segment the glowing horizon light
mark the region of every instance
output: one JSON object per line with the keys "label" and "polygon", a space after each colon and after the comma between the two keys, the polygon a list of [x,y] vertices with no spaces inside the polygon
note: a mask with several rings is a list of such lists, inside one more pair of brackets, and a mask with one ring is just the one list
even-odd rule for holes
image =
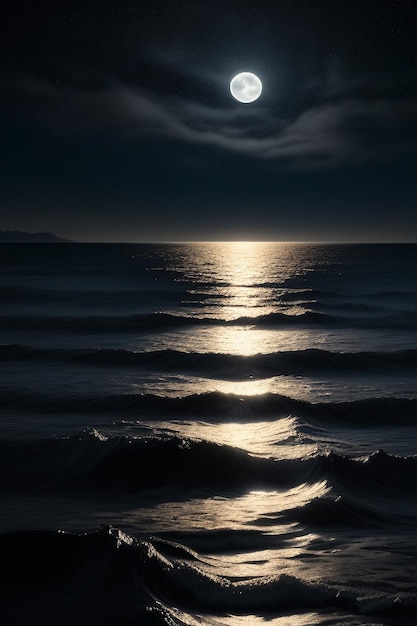
{"label": "glowing horizon light", "polygon": [[240,102],[246,104],[251,103],[258,99],[262,92],[262,83],[258,76],[250,72],[242,72],[233,77],[230,84],[230,91],[233,97]]}

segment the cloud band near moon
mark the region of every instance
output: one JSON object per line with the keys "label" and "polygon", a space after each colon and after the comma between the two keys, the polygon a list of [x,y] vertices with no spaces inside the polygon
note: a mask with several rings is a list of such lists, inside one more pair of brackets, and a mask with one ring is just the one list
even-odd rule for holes
{"label": "cloud band near moon", "polygon": [[417,146],[413,137],[417,136],[417,98],[389,98],[384,92],[371,100],[360,97],[351,90],[348,82],[339,81],[338,93],[329,95],[323,88],[309,94],[308,102],[293,115],[282,115],[280,108],[280,93],[268,94],[268,103],[256,102],[247,107],[231,106],[226,97],[229,86],[229,76],[217,77],[216,85],[222,105],[206,105],[184,94],[165,97],[152,90],[108,80],[102,81],[95,90],[69,82],[57,85],[45,78],[26,74],[11,75],[3,88],[11,108],[17,104],[21,110],[27,108],[38,123],[53,134],[96,135],[104,130],[121,142],[138,140],[142,137],[163,137],[180,142],[213,146],[219,150],[243,155],[250,158],[269,160],[291,168],[302,169],[332,168],[342,165],[386,161],[399,156],[415,154]]}

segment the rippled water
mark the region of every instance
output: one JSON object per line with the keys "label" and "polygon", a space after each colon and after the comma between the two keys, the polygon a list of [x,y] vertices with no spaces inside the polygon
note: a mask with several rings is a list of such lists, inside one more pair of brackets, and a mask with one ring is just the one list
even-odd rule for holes
{"label": "rippled water", "polygon": [[137,245],[61,244],[0,246],[0,485],[3,568],[0,610],[6,624],[225,624],[292,624],[414,624],[417,601],[415,582],[417,571],[417,377],[417,245],[335,245],[246,243]]}

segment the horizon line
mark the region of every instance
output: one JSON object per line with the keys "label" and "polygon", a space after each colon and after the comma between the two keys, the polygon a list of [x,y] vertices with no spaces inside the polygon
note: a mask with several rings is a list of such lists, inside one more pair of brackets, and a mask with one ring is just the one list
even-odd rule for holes
{"label": "horizon line", "polygon": [[178,244],[205,244],[238,243],[293,244],[319,244],[323,245],[328,244],[362,244],[366,245],[375,244],[417,244],[417,240],[381,240],[377,241],[373,240],[299,240],[278,240],[250,239],[207,239],[202,240],[196,239],[156,239],[152,240],[140,240],[136,241],[130,240],[123,240],[115,241],[105,240],[95,241],[87,240],[83,241],[77,240],[68,240],[72,243],[83,243],[112,244]]}
{"label": "horizon line", "polygon": [[106,240],[108,239],[95,240],[85,239],[87,240],[72,239],[70,235],[58,235],[52,231],[36,231],[6,230],[0,229],[0,235],[19,235],[31,237],[38,236],[49,236],[56,237],[59,241],[48,241],[42,242],[24,241],[8,242],[0,241],[0,243],[63,243],[86,244],[125,244],[129,245],[164,244],[221,244],[230,243],[241,244],[245,243],[262,244],[310,244],[331,245],[338,244],[355,245],[401,244],[416,244],[417,240],[397,240],[381,239],[377,240],[331,239],[322,240],[316,239],[254,239],[249,238],[239,239],[196,239],[192,238],[186,239],[167,239],[163,238],[159,239],[129,240],[125,239],[121,240]]}

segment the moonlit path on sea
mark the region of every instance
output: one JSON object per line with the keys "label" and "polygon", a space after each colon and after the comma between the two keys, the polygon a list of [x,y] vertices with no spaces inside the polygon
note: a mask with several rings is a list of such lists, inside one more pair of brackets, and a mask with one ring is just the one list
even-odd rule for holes
{"label": "moonlit path on sea", "polygon": [[240,242],[204,244],[4,244],[0,246],[0,456],[1,555],[0,622],[8,625],[79,626],[142,625],[214,626],[415,625],[417,603],[417,244],[335,245]]}

